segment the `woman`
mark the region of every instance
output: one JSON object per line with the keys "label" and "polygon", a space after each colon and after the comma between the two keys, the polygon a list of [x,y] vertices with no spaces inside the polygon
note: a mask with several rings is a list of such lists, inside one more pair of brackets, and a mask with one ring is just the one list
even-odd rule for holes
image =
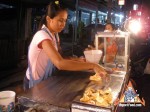
{"label": "woman", "polygon": [[[106,49],[107,47],[106,51],[107,55],[106,56],[106,62],[114,62],[115,61],[115,57],[117,53],[118,47],[117,48],[116,38],[112,38],[108,37],[105,39],[107,40],[107,44]],[[105,27],[105,31],[103,32],[114,32],[115,30],[115,28],[113,24],[111,23],[107,23]]]}
{"label": "woman", "polygon": [[[117,41],[113,38],[107,37],[106,40],[107,40],[106,53],[107,53],[106,57],[106,61],[109,62],[113,62],[116,54],[117,52],[117,48],[118,50],[116,42]],[[115,28],[113,24],[112,23],[108,23],[105,25],[105,29],[104,32],[111,32],[115,31]],[[98,49],[103,51],[104,53],[104,39],[103,38],[99,38],[98,47]],[[94,47],[89,45],[88,48],[87,48],[84,50],[97,49]]]}
{"label": "woman", "polygon": [[32,87],[43,80],[47,79],[52,73],[55,69],[55,67],[59,69],[60,70],[66,70],[73,71],[86,70],[93,69],[96,73],[103,74],[104,77],[106,73],[102,66],[92,63],[69,60],[63,58],[58,51],[58,47],[57,47],[59,39],[58,37],[58,33],[62,31],[65,26],[67,20],[68,12],[67,14],[67,9],[62,6],[59,2],[60,1],[53,1],[48,5],[46,13],[41,22],[42,26],[40,30],[36,32],[30,44],[28,54],[28,66],[24,80],[24,88],[25,90]]}
{"label": "woman", "polygon": [[111,32],[115,30],[115,26],[111,23],[107,23],[105,26],[105,31],[107,31]]}
{"label": "woman", "polygon": [[[105,25],[105,29],[104,32],[113,32],[115,29],[114,25],[112,23],[108,23]],[[99,50],[103,50],[104,48],[104,40],[100,38],[99,37],[98,48]],[[96,48],[90,45],[87,46],[89,47],[84,50],[87,50],[96,49]],[[96,46],[95,43],[94,41],[94,46]],[[109,39],[110,39],[110,38],[109,37]],[[108,39],[108,41],[109,41],[109,40]]]}
{"label": "woman", "polygon": [[[105,25],[105,29],[104,32],[111,32],[115,31],[115,28],[113,24],[112,23],[108,23]],[[104,48],[104,40],[101,40],[101,38],[98,45],[98,49],[103,50]],[[110,42],[112,39],[108,37],[107,40],[107,42]]]}

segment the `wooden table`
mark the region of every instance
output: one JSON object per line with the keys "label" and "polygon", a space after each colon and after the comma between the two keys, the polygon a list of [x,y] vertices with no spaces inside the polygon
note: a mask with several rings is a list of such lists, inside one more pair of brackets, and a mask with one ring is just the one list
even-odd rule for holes
{"label": "wooden table", "polygon": [[[40,109],[38,108],[45,110],[45,111],[50,110],[56,112],[70,112],[70,110],[72,102],[75,98],[77,96],[83,93],[86,87],[90,81],[89,80],[89,76],[95,74],[92,72],[87,72],[83,71],[77,72],[59,71],[58,73],[54,75],[47,79],[48,80],[43,81],[27,91],[22,93],[18,95],[18,101],[22,106],[29,107],[31,107],[27,109],[36,108]],[[46,109],[47,107],[47,110]]]}

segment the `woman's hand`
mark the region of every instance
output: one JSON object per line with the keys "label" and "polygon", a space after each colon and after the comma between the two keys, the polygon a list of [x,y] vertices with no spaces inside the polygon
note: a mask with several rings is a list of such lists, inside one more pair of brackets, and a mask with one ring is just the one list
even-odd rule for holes
{"label": "woman's hand", "polygon": [[97,64],[94,65],[94,70],[96,73],[96,74],[100,75],[103,80],[103,82],[108,83],[109,83],[110,79],[110,75],[105,71],[105,68]]}
{"label": "woman's hand", "polygon": [[97,64],[94,64],[94,69],[95,73],[99,74],[100,76],[104,78],[107,77],[107,73],[104,68],[104,67],[101,66]]}

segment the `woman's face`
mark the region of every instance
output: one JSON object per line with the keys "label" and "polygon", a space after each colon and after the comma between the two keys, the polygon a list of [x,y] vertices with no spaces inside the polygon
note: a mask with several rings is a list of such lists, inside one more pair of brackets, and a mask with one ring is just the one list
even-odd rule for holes
{"label": "woman's face", "polygon": [[57,16],[55,16],[52,20],[51,18],[47,16],[47,25],[50,31],[54,32],[55,33],[61,32],[65,26],[67,19],[68,14],[67,11],[64,10],[64,11],[59,12]]}
{"label": "woman's face", "polygon": [[111,24],[108,24],[105,26],[105,30],[112,31],[113,31],[113,28]]}

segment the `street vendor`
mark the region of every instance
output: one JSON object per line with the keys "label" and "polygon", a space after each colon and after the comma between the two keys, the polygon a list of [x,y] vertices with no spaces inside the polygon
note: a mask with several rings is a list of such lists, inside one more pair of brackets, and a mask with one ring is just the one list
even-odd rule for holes
{"label": "street vendor", "polygon": [[43,17],[40,23],[40,28],[35,34],[29,46],[28,57],[28,66],[24,80],[24,88],[25,90],[30,88],[42,81],[46,79],[50,76],[51,76],[54,71],[55,73],[55,68],[62,70],[74,71],[87,70],[91,69],[95,71],[93,72],[100,74],[101,76],[105,76],[107,74],[106,73],[103,67],[97,64],[93,63],[86,62],[82,61],[78,61],[66,59],[63,58],[59,52],[59,38],[58,33],[62,31],[65,26],[67,19],[68,13],[66,8],[60,3],[62,1],[52,1],[47,7],[46,13]]}

